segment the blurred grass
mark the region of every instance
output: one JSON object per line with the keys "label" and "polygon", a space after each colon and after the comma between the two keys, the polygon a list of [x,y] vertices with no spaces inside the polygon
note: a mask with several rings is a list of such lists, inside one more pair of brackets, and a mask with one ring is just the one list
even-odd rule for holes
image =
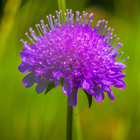
{"label": "blurred grass", "polygon": [[[27,41],[27,37],[23,34],[31,27],[35,28],[35,24],[39,23],[42,18],[47,22],[46,15],[51,14],[55,14],[55,11],[59,9],[57,0],[24,0],[8,0],[3,2],[3,13],[1,17],[0,34],[0,109],[0,140],[47,140],[57,140],[55,139],[65,140],[65,134],[67,98],[62,92],[61,86],[52,90],[45,96],[43,94],[39,95],[35,93],[35,85],[28,89],[24,88],[21,81],[24,76],[19,72],[17,68],[21,61],[19,54],[23,47],[23,45],[19,40],[22,38]],[[121,56],[120,60],[125,58],[128,55],[131,59],[124,61],[128,68],[124,71],[126,75],[125,81],[127,86],[125,90],[123,91],[113,88],[116,100],[113,103],[106,97],[103,102],[99,103],[93,101],[93,105],[89,110],[88,106],[88,102],[85,94],[80,89],[78,93],[78,104],[80,121],[82,130],[83,140],[87,139],[90,140],[133,140],[131,139],[139,140],[140,122],[139,120],[140,116],[140,67],[139,63],[140,57],[140,11],[139,7],[140,5],[139,0],[114,0],[114,9],[112,9],[112,0],[106,0],[106,4],[103,0],[98,1],[84,0],[80,1],[66,0],[66,5],[68,9],[73,9],[73,13],[79,10],[80,14],[84,10],[90,13],[94,12],[93,26],[101,19],[105,19],[109,21],[108,26],[115,29],[113,33],[120,37],[120,41],[124,44],[120,51],[124,52],[123,56]],[[98,5],[94,5],[94,2],[98,3]],[[76,137],[74,133],[74,140]],[[75,125],[75,130],[77,129]]]}

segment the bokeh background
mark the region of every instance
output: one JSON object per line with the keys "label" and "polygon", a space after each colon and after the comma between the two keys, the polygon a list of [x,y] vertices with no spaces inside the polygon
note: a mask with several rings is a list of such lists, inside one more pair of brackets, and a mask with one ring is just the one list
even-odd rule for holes
{"label": "bokeh background", "polygon": [[[55,10],[59,10],[58,1],[56,0],[1,0],[0,3],[0,140],[65,140],[66,134],[66,123],[67,101],[67,96],[64,95],[60,86],[50,91],[47,95],[41,94],[37,94],[35,91],[35,85],[28,89],[22,85],[22,80],[24,76],[18,70],[18,65],[20,64],[21,60],[19,53],[23,49],[23,45],[20,41],[21,37],[26,40],[25,32],[28,32],[30,27],[35,28],[35,24],[39,23],[41,19],[44,19],[46,24],[47,22],[46,15],[51,14],[55,14]],[[73,13],[76,11],[85,11],[89,13],[94,12],[93,28],[99,20],[105,19],[108,20],[108,27],[115,28],[114,33],[120,38],[120,42],[124,44],[121,49],[124,53],[120,60],[124,59],[127,55],[131,58],[123,63],[127,64],[127,69],[123,71],[126,75],[125,81],[127,86],[124,91],[114,88],[113,89],[116,98],[114,102],[111,102],[105,94],[105,98],[101,103],[97,103],[94,99],[91,108],[88,108],[88,101],[86,96],[80,88],[78,95],[78,106],[74,110],[74,116],[73,139],[76,140],[140,140],[140,1],[138,0],[66,0],[66,8],[73,9]]]}

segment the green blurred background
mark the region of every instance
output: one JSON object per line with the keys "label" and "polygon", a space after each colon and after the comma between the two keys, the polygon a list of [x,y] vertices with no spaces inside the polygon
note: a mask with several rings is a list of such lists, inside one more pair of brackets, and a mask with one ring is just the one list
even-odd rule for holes
{"label": "green blurred background", "polygon": [[[24,40],[28,40],[24,33],[28,31],[31,26],[35,30],[35,24],[39,23],[41,19],[44,19],[46,24],[47,22],[46,15],[51,14],[55,14],[55,11],[59,9],[57,0],[1,0],[0,3],[0,140],[65,140],[66,134],[66,123],[67,97],[62,92],[61,86],[50,91],[47,95],[41,94],[37,94],[35,91],[35,85],[28,89],[22,85],[22,80],[24,76],[17,69],[21,61],[19,53],[23,48],[23,44],[19,41],[22,37]],[[73,9],[73,13],[76,11],[85,11],[89,13],[94,12],[93,27],[94,27],[99,19],[100,20],[104,19],[108,20],[108,27],[115,28],[114,33],[120,38],[120,42],[124,44],[121,49],[124,53],[120,60],[124,59],[127,55],[131,58],[123,63],[127,64],[127,69],[123,71],[126,75],[125,81],[127,86],[124,91],[114,88],[113,89],[116,99],[113,103],[107,97],[100,103],[93,101],[92,107],[88,109],[88,101],[85,95],[80,88],[78,95],[78,106],[74,110],[74,115],[73,140],[139,140],[140,138],[140,62],[140,1],[138,0],[66,0],[66,8]]]}

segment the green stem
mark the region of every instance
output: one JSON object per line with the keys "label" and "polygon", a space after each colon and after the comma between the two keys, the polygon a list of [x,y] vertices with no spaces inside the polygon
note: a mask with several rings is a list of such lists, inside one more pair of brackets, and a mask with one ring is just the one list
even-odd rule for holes
{"label": "green stem", "polygon": [[67,110],[67,127],[66,140],[72,140],[72,128],[73,114],[73,108],[71,106],[70,107],[68,103]]}
{"label": "green stem", "polygon": [[73,131],[74,129],[73,133],[73,137],[77,140],[83,140],[82,136],[82,132],[81,127],[79,113],[78,105],[77,103],[76,107],[73,108]]}
{"label": "green stem", "polygon": [[[65,11],[66,13],[66,4],[65,0],[58,0],[58,6],[59,10],[62,10],[62,12],[63,18],[64,16]],[[63,23],[65,23],[65,19],[64,17],[63,19]]]}
{"label": "green stem", "polygon": [[63,10],[65,13],[66,9],[66,4],[65,0],[58,0],[58,4],[59,10]]}

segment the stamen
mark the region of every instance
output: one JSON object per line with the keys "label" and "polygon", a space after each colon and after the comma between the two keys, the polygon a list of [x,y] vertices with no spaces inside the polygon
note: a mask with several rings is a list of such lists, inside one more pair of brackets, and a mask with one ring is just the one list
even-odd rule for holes
{"label": "stamen", "polygon": [[30,48],[30,46],[27,42],[26,40],[25,43],[23,39],[19,40],[22,41],[24,43],[24,47],[29,50],[33,50]]}
{"label": "stamen", "polygon": [[54,18],[54,23],[56,27],[57,25],[57,19],[55,20]]}
{"label": "stamen", "polygon": [[[42,32],[43,34],[43,31],[40,26],[40,24],[36,24],[36,27],[41,37],[43,35],[41,33]],[[40,31],[41,29],[41,31],[40,33]],[[38,29],[38,27],[39,27],[39,28]],[[40,29],[40,30],[39,30],[39,29]]]}
{"label": "stamen", "polygon": [[112,43],[116,36],[115,34],[113,38],[110,43],[111,44]]}
{"label": "stamen", "polygon": [[83,23],[82,27],[83,25],[83,36],[84,34],[85,25]]}
{"label": "stamen", "polygon": [[104,32],[107,27],[107,25],[108,21],[105,21],[105,24],[103,28],[101,33],[99,34],[103,35]]}
{"label": "stamen", "polygon": [[105,29],[108,27],[105,25],[102,30],[100,34],[103,35],[105,31]]}
{"label": "stamen", "polygon": [[76,22],[77,20],[78,18],[79,20],[79,11],[76,11]]}
{"label": "stamen", "polygon": [[36,26],[37,30],[40,35],[41,36],[42,36],[39,29],[38,28],[38,24],[34,25]]}
{"label": "stamen", "polygon": [[73,34],[73,38],[75,36],[74,31],[74,25],[70,26],[72,27]]}
{"label": "stamen", "polygon": [[110,40],[111,42],[112,37],[109,37],[108,41],[107,42],[109,46],[110,44]]}
{"label": "stamen", "polygon": [[123,53],[122,51],[116,59],[117,60]]}
{"label": "stamen", "polygon": [[87,16],[87,12],[86,14],[84,10],[83,12],[83,24],[85,24],[86,18]]}
{"label": "stamen", "polygon": [[117,38],[117,39],[114,44],[113,44],[111,48],[114,47],[114,46],[118,41],[120,38]]}
{"label": "stamen", "polygon": [[37,41],[40,40],[38,36],[36,35],[34,30],[31,28],[28,30],[31,32],[31,36]]}
{"label": "stamen", "polygon": [[[111,37],[113,33],[110,33],[109,39],[112,39],[112,37]],[[108,44],[110,41],[111,40],[108,40]]]}
{"label": "stamen", "polygon": [[[55,16],[51,16],[53,17],[54,24],[55,22]],[[57,12],[57,11],[56,10],[56,12]]]}
{"label": "stamen", "polygon": [[20,39],[21,43],[22,41],[24,45],[27,41],[26,42],[22,39]]}
{"label": "stamen", "polygon": [[58,28],[58,23],[59,25],[58,20],[58,18],[57,20],[56,18],[55,23]]}
{"label": "stamen", "polygon": [[93,16],[94,14],[92,12],[89,16],[89,20],[93,20]]}
{"label": "stamen", "polygon": [[111,31],[108,36],[109,37],[111,37],[113,33],[111,33],[115,30],[113,29],[111,29]]}
{"label": "stamen", "polygon": [[68,9],[66,9],[67,13],[67,17],[69,18],[69,14]]}
{"label": "stamen", "polygon": [[106,35],[105,33],[105,38],[104,38],[105,40],[107,36],[108,37],[109,32],[111,28],[109,27],[107,30]]}
{"label": "stamen", "polygon": [[70,22],[69,19],[69,13],[67,8],[66,12],[67,10],[67,13],[65,13],[66,22]]}
{"label": "stamen", "polygon": [[91,29],[92,25],[93,20],[90,20],[89,26]]}
{"label": "stamen", "polygon": [[124,60],[121,61],[121,63],[128,59],[129,59],[128,55]]}
{"label": "stamen", "polygon": [[98,32],[101,22],[101,20],[99,21],[98,22],[96,26],[97,32]]}
{"label": "stamen", "polygon": [[82,24],[82,16],[80,16],[80,24]]}
{"label": "stamen", "polygon": [[48,24],[46,24],[46,26],[48,30],[49,32],[50,30],[48,26]]}
{"label": "stamen", "polygon": [[62,10],[60,10],[61,16],[61,23],[63,26],[63,21]]}
{"label": "stamen", "polygon": [[74,24],[74,14],[72,14],[71,17],[72,21],[71,19],[71,24]]}
{"label": "stamen", "polygon": [[116,47],[112,49],[112,53],[114,53],[119,50],[122,46],[124,44],[118,43]]}
{"label": "stamen", "polygon": [[71,15],[69,15],[71,19],[72,15],[72,10],[71,8],[69,14]]}
{"label": "stamen", "polygon": [[25,34],[33,44],[35,44],[32,38],[29,37],[28,33],[25,33]]}
{"label": "stamen", "polygon": [[107,36],[105,39],[105,42],[107,42],[108,38]]}
{"label": "stamen", "polygon": [[[79,23],[79,19],[78,20],[77,18],[76,23]],[[78,27],[77,26],[77,28],[78,28]]]}
{"label": "stamen", "polygon": [[48,20],[50,26],[51,26],[50,23],[51,25],[49,18],[49,16],[46,16],[46,17]]}
{"label": "stamen", "polygon": [[[56,11],[56,14],[60,25],[60,12]],[[54,21],[55,21],[55,20],[54,19]]]}
{"label": "stamen", "polygon": [[67,21],[66,12],[65,14],[64,12],[66,23]]}
{"label": "stamen", "polygon": [[43,31],[44,35],[47,31],[46,26],[45,27],[44,20],[40,20]]}
{"label": "stamen", "polygon": [[72,24],[72,18],[70,18],[70,28]]}
{"label": "stamen", "polygon": [[52,28],[53,29],[54,29],[54,25],[52,19],[52,15],[50,13],[49,17],[50,15],[50,21]]}
{"label": "stamen", "polygon": [[53,28],[54,30],[54,26],[52,20],[51,14],[50,13],[50,18],[49,20],[49,16],[46,16],[48,20],[49,24],[52,30]]}
{"label": "stamen", "polygon": [[70,9],[70,13],[69,11],[70,15],[71,18],[72,10],[73,9]]}
{"label": "stamen", "polygon": [[102,24],[100,28],[100,31],[98,33],[100,34],[102,30],[105,20],[104,21],[103,19]]}
{"label": "stamen", "polygon": [[61,16],[59,11],[58,13],[58,16],[59,24],[61,24],[60,19]]}

